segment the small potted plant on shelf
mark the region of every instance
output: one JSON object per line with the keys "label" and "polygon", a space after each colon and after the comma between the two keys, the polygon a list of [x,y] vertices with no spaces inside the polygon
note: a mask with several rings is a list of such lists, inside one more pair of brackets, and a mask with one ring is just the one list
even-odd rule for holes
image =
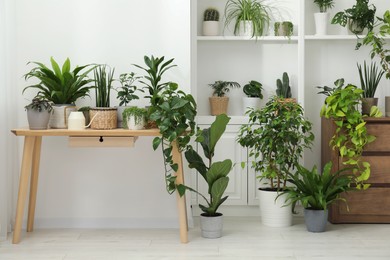
{"label": "small potted plant on shelf", "polygon": [[252,79],[249,83],[243,86],[243,91],[245,95],[245,97],[243,97],[243,112],[245,113],[248,108],[254,108],[259,109],[261,104],[261,99],[263,99],[263,95],[262,92],[263,88],[261,83],[257,81],[253,80]]}
{"label": "small potted plant on shelf", "polygon": [[296,98],[292,98],[292,94],[291,89],[289,77],[287,73],[285,72],[284,72],[282,77],[282,81],[281,79],[277,79],[276,83],[277,87],[276,91],[276,95],[281,98],[280,101],[285,102],[296,102]]}
{"label": "small potted plant on shelf", "polygon": [[117,98],[120,102],[118,107],[117,108],[117,125],[120,129],[122,127],[123,117],[122,118],[123,111],[129,106],[127,106],[132,100],[136,100],[140,98],[139,97],[136,93],[137,91],[141,92],[145,92],[143,90],[134,85],[141,77],[138,76],[133,72],[129,73],[124,73],[120,75],[119,80],[121,87],[116,89],[117,93]]}
{"label": "small potted plant on shelf", "polygon": [[328,162],[324,167],[322,173],[318,173],[316,165],[310,170],[298,164],[296,173],[288,173],[288,181],[294,186],[289,186],[279,195],[287,195],[288,202],[292,205],[294,211],[296,203],[300,202],[304,209],[304,216],[306,227],[309,232],[325,232],[329,213],[328,209],[331,204],[337,201],[347,201],[341,195],[345,192],[351,191],[356,189],[353,185],[356,180],[354,175],[346,173],[344,172],[351,170],[348,168],[344,168],[335,172],[332,172],[332,162]]}
{"label": "small potted plant on shelf", "polygon": [[204,11],[203,28],[203,35],[206,36],[215,36],[219,35],[219,13],[217,9],[215,8],[208,8]]}
{"label": "small potted plant on shelf", "polygon": [[112,84],[114,80],[114,73],[115,69],[111,69],[108,65],[99,65],[94,71],[94,82],[96,107],[90,108],[90,117],[92,121],[90,127],[93,129],[113,129],[117,127],[117,108],[110,107],[110,102],[111,92],[113,88]]}
{"label": "small potted plant on shelf", "polygon": [[292,22],[288,21],[285,21],[281,22],[275,22],[274,25],[274,35],[277,36],[284,36],[289,38],[293,35],[293,31],[294,27]]}
{"label": "small potted plant on shelf", "polygon": [[237,140],[240,145],[249,149],[249,157],[253,159],[251,166],[256,172],[261,174],[258,178],[266,181],[259,190],[259,201],[263,224],[269,226],[281,227],[291,225],[292,221],[291,207],[285,207],[287,197],[280,197],[276,199],[279,192],[283,191],[286,187],[289,172],[297,165],[305,149],[311,147],[314,137],[312,131],[312,125],[304,116],[303,108],[297,102],[280,102],[280,97],[273,96],[261,110],[250,109],[247,113],[249,119],[248,123],[241,126]]}
{"label": "small potted plant on shelf", "polygon": [[200,218],[201,233],[204,238],[218,238],[222,236],[223,222],[222,218],[223,214],[217,211],[224,201],[225,202],[228,196],[224,196],[225,191],[229,183],[229,179],[228,175],[232,168],[232,162],[229,158],[221,161],[214,161],[215,148],[219,140],[223,134],[230,119],[230,118],[223,114],[217,116],[209,128],[198,131],[196,141],[199,144],[198,147],[202,147],[203,155],[200,154],[191,147],[185,152],[185,156],[189,164],[189,167],[196,170],[207,184],[208,186],[208,194],[206,196],[191,188],[183,185],[179,187],[182,191],[189,190],[195,192],[201,196],[205,200],[198,205],[203,212]]}
{"label": "small potted plant on shelf", "polygon": [[123,117],[123,128],[131,130],[139,130],[144,129],[146,122],[147,113],[147,109],[138,107],[136,106],[132,106],[134,107],[128,107],[124,109],[122,117]]}
{"label": "small potted plant on shelf", "polygon": [[327,29],[329,21],[329,15],[328,10],[334,7],[334,0],[314,0],[314,2],[318,7],[320,11],[319,13],[314,13],[315,23],[316,33],[314,34],[319,35],[327,35]]}
{"label": "small potted plant on shelf", "polygon": [[61,68],[59,66],[52,56],[50,60],[52,69],[39,62],[28,62],[37,65],[24,75],[25,80],[35,78],[41,81],[37,84],[31,85],[24,88],[23,92],[30,88],[37,89],[39,96],[44,98],[53,103],[53,113],[50,118],[49,125],[52,128],[67,128],[66,121],[71,111],[76,111],[77,109],[75,105],[76,100],[89,96],[89,92],[92,86],[87,85],[94,80],[88,78],[88,74],[96,67],[91,65],[78,66],[71,71],[71,63],[69,58],[66,59]]}
{"label": "small potted plant on shelf", "polygon": [[364,67],[357,63],[361,85],[361,89],[363,90],[362,107],[362,115],[370,115],[371,108],[378,105],[378,98],[375,98],[375,93],[377,88],[384,73],[384,71],[378,71],[379,69],[375,63],[371,62],[371,65],[368,67],[365,60],[364,63]]}
{"label": "small potted plant on shelf", "polygon": [[369,4],[369,0],[356,0],[356,3],[352,7],[340,12],[336,13],[332,20],[332,24],[339,24],[344,27],[348,24],[348,28],[352,33],[357,34],[362,34],[362,33],[366,27],[369,32],[373,30],[375,22],[375,18],[376,8],[374,4]]}
{"label": "small potted plant on shelf", "polygon": [[266,34],[270,23],[272,12],[271,7],[266,4],[264,0],[228,0],[225,6],[225,24],[224,28],[226,29],[230,23],[234,21],[234,35],[239,36],[248,36],[257,38]]}
{"label": "small potted plant on shelf", "polygon": [[37,96],[33,98],[31,103],[25,106],[25,108],[27,112],[27,116],[30,130],[43,130],[47,129],[51,114],[53,109],[49,101],[45,98],[40,96]]}
{"label": "small potted plant on shelf", "polygon": [[240,84],[236,82],[228,81],[216,81],[213,83],[208,85],[213,89],[212,97],[209,97],[211,115],[227,114],[229,98],[225,95],[230,91],[231,88],[240,88]]}

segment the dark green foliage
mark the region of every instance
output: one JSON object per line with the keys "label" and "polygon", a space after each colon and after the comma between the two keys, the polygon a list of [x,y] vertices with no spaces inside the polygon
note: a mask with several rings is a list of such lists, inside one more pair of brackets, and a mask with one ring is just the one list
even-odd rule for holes
{"label": "dark green foliage", "polygon": [[276,94],[278,97],[287,98],[291,98],[292,96],[289,78],[288,74],[285,72],[284,71],[282,78],[282,80],[278,79],[277,78],[276,85],[277,85]]}
{"label": "dark green foliage", "polygon": [[110,70],[112,69],[108,66],[106,65],[99,65],[94,71],[94,81],[95,95],[95,99],[96,107],[110,107],[110,97],[111,91],[113,88],[112,83],[114,79],[113,78],[115,69]]}
{"label": "dark green foliage", "polygon": [[219,21],[219,14],[218,10],[217,10],[214,8],[209,8],[204,11],[204,21]]}
{"label": "dark green foliage", "polygon": [[36,96],[32,101],[31,103],[25,106],[25,109],[28,110],[35,110],[39,112],[46,111],[49,113],[53,110],[53,109],[49,101],[46,99],[42,97],[38,96]]}
{"label": "dark green foliage", "polygon": [[319,8],[321,13],[322,12],[328,12],[326,11],[334,7],[334,0],[314,0],[314,2]]}
{"label": "dark green foliage", "polygon": [[140,77],[136,76],[134,72],[130,72],[132,73],[127,73],[121,74],[119,80],[121,84],[121,86],[117,91],[117,97],[120,101],[119,106],[123,106],[122,105],[126,106],[130,101],[134,100],[139,99],[139,97],[136,93],[137,91],[144,92],[142,89],[138,89],[134,84]]}
{"label": "dark green foliage", "polygon": [[243,90],[244,93],[249,97],[257,97],[261,99],[263,99],[263,95],[262,92],[263,88],[261,83],[253,80],[248,83],[249,84],[244,85]]}
{"label": "dark green foliage", "polygon": [[[148,112],[147,109],[134,106],[135,107],[131,107],[125,108],[122,114],[123,118],[126,119],[130,116],[133,116],[134,118],[135,124],[138,124],[144,120],[145,120]],[[127,121],[128,120],[123,120],[123,128],[128,128]]]}
{"label": "dark green foliage", "polygon": [[378,68],[376,64],[376,63],[371,62],[370,68],[366,65],[366,61],[364,61],[364,67],[363,67],[359,64],[357,64],[361,85],[362,90],[363,88],[363,97],[366,98],[373,98],[375,95],[376,90],[382,77],[384,73],[384,71],[382,71],[378,72]]}
{"label": "dark green foliage", "polygon": [[[26,89],[31,88],[38,89],[37,95],[48,100],[56,104],[73,104],[78,99],[89,95],[89,91],[93,87],[86,85],[94,80],[88,78],[88,74],[96,67],[94,66],[88,65],[77,67],[71,72],[71,64],[69,58],[66,59],[61,69],[55,60],[51,57],[51,62],[52,70],[43,64],[38,62],[29,62],[28,64],[32,63],[36,65],[31,71],[24,75],[25,81],[33,77],[41,81],[37,84],[31,85],[23,89],[23,94]],[[86,70],[84,73],[80,74],[85,68]]]}
{"label": "dark green foliage", "polygon": [[231,88],[240,88],[240,84],[236,82],[224,81],[215,81],[215,83],[209,85],[213,90],[213,96],[222,97],[224,97],[226,93],[228,93],[229,92]]}

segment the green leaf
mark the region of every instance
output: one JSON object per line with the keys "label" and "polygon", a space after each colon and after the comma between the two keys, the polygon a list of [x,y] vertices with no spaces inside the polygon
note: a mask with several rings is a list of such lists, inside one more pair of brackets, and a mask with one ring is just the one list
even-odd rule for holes
{"label": "green leaf", "polygon": [[153,143],[152,146],[153,144],[153,149],[156,150],[161,143],[161,141],[162,141],[160,137],[156,137],[153,139]]}

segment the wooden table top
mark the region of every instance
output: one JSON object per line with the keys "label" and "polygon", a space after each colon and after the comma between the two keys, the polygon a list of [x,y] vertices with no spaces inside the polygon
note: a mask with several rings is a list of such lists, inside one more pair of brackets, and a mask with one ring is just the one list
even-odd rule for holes
{"label": "wooden table top", "polygon": [[18,129],[12,129],[11,132],[17,136],[91,136],[89,137],[96,136],[119,136],[123,137],[126,136],[161,136],[158,128],[151,129],[135,130],[131,130],[119,128],[115,129],[107,130],[100,130],[92,129],[88,128],[84,130],[78,130],[58,129],[36,130],[31,130],[27,128],[22,128]]}

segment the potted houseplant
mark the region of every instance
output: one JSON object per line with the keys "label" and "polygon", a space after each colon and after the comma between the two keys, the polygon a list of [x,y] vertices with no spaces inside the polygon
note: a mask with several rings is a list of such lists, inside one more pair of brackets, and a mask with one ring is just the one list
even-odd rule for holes
{"label": "potted houseplant", "polygon": [[131,73],[124,73],[120,75],[119,80],[121,87],[116,89],[117,93],[117,98],[120,102],[118,107],[117,108],[117,125],[120,129],[122,127],[123,117],[122,118],[123,111],[129,106],[127,106],[132,100],[136,100],[140,98],[139,97],[136,92],[138,91],[143,92],[145,92],[143,90],[134,85],[141,77],[137,76],[134,72],[129,72]]}
{"label": "potted houseplant", "polygon": [[200,223],[202,237],[209,238],[218,238],[222,236],[222,230],[223,226],[222,213],[217,212],[221,205],[228,197],[223,195],[228,185],[229,181],[228,175],[232,168],[232,162],[229,158],[222,161],[214,161],[215,147],[223,134],[230,119],[230,118],[223,114],[217,116],[209,128],[198,131],[196,141],[199,144],[198,147],[202,147],[203,152],[202,155],[200,154],[191,147],[184,153],[191,169],[195,169],[206,182],[208,186],[208,194],[206,196],[191,188],[186,186],[178,187],[184,191],[188,189],[189,190],[195,192],[201,196],[206,204],[200,203],[199,206],[203,213],[201,214]]}
{"label": "potted houseplant", "polygon": [[34,130],[44,130],[48,128],[49,119],[53,109],[49,101],[43,97],[37,96],[33,98],[31,103],[25,106],[25,108],[27,112],[27,116],[29,125],[29,129]]}
{"label": "potted houseplant", "polygon": [[327,29],[329,21],[329,15],[328,10],[334,7],[334,0],[314,0],[314,2],[318,7],[320,11],[319,13],[314,13],[315,23],[316,33],[314,34],[319,35],[327,35]]}
{"label": "potted houseplant", "polygon": [[195,133],[196,127],[195,119],[197,112],[196,107],[196,103],[192,95],[186,93],[178,88],[178,84],[170,82],[160,94],[159,93],[158,103],[153,106],[152,112],[149,119],[154,121],[159,129],[161,136],[153,138],[153,149],[156,150],[161,144],[164,158],[165,167],[166,187],[169,194],[172,194],[176,189],[175,179],[176,181],[175,173],[178,169],[177,165],[173,160],[172,150],[175,145],[181,153],[183,151],[188,147],[192,137]]}
{"label": "potted houseplant", "polygon": [[277,79],[276,84],[277,88],[276,91],[276,95],[282,99],[281,101],[284,102],[296,102],[296,101],[293,97],[292,99],[292,95],[289,77],[287,73],[285,72],[284,71],[282,78],[283,79]]}
{"label": "potted houseplant", "polygon": [[362,91],[363,89],[362,108],[362,115],[370,115],[371,107],[378,105],[378,98],[375,98],[375,93],[377,88],[384,73],[382,70],[378,71],[379,69],[375,63],[371,62],[371,65],[368,67],[365,60],[364,63],[364,68],[359,64],[357,64],[361,86]]}
{"label": "potted houseplant", "polygon": [[304,209],[304,216],[306,227],[309,232],[325,232],[328,216],[328,207],[333,203],[337,201],[346,201],[340,194],[357,189],[352,185],[355,181],[354,174],[343,173],[351,169],[345,168],[332,173],[332,162],[328,162],[324,167],[322,173],[318,173],[316,165],[310,170],[298,164],[296,173],[288,173],[288,181],[294,186],[288,186],[281,194],[286,195],[289,203],[292,205],[294,211],[296,203],[300,202]]}
{"label": "potted houseplant", "polygon": [[227,114],[228,105],[229,99],[230,98],[225,95],[230,91],[231,88],[239,88],[240,84],[236,82],[226,81],[216,81],[213,83],[208,85],[213,89],[212,97],[209,97],[211,115]]}
{"label": "potted houseplant", "polygon": [[340,12],[336,13],[332,20],[332,24],[339,24],[344,27],[348,24],[348,27],[351,32],[355,34],[361,34],[366,27],[370,32],[374,28],[376,8],[374,4],[369,4],[369,0],[356,0],[356,3],[352,7]]}
{"label": "potted houseplant", "polygon": [[143,129],[146,123],[147,109],[138,107],[136,106],[132,106],[134,107],[128,107],[124,109],[122,117],[123,117],[123,128],[133,130],[139,130]]}
{"label": "potted houseplant", "polygon": [[284,207],[287,198],[276,198],[279,192],[283,191],[286,187],[288,174],[298,163],[303,154],[304,149],[311,147],[314,137],[312,131],[312,125],[304,116],[303,108],[297,102],[280,102],[280,97],[273,96],[261,110],[249,109],[247,113],[249,117],[248,123],[241,126],[237,141],[244,147],[249,148],[249,157],[253,158],[251,166],[256,173],[260,173],[259,180],[266,180],[265,186],[259,188],[259,200],[263,225],[280,227],[291,225],[292,218],[291,207]]}
{"label": "potted houseplant", "polygon": [[275,22],[274,25],[274,35],[277,36],[284,36],[290,38],[293,34],[293,23],[289,21],[285,21],[281,22]]}
{"label": "potted houseplant", "polygon": [[108,65],[99,65],[94,71],[94,81],[95,95],[96,107],[90,108],[91,128],[94,129],[113,129],[117,127],[117,108],[110,107],[110,103],[111,91],[113,88],[112,84],[114,80],[114,73],[115,69],[111,69]]}
{"label": "potted houseplant", "polygon": [[260,102],[263,97],[262,91],[263,89],[262,84],[259,82],[254,80],[250,80],[249,83],[243,86],[243,91],[245,95],[245,97],[243,97],[243,112],[245,113],[248,107],[249,108],[260,108]]}
{"label": "potted houseplant", "polygon": [[213,8],[208,8],[204,11],[203,22],[203,35],[206,36],[215,36],[219,35],[219,13],[217,9]]}
{"label": "potted houseplant", "polygon": [[87,85],[94,80],[88,78],[88,75],[96,66],[86,65],[78,67],[71,70],[71,65],[69,57],[66,59],[61,68],[52,56],[50,60],[52,69],[39,62],[28,62],[37,65],[24,75],[25,80],[32,78],[37,78],[40,82],[36,84],[28,86],[22,92],[30,88],[38,89],[38,96],[42,97],[53,103],[53,113],[50,118],[49,125],[52,128],[67,128],[66,121],[71,111],[76,111],[75,102],[77,99],[89,96],[89,92],[92,86]]}
{"label": "potted houseplant", "polygon": [[234,21],[234,35],[239,36],[248,36],[257,38],[266,34],[268,29],[271,18],[272,11],[270,7],[266,4],[264,0],[228,0],[225,6],[225,28],[227,28],[230,23]]}

